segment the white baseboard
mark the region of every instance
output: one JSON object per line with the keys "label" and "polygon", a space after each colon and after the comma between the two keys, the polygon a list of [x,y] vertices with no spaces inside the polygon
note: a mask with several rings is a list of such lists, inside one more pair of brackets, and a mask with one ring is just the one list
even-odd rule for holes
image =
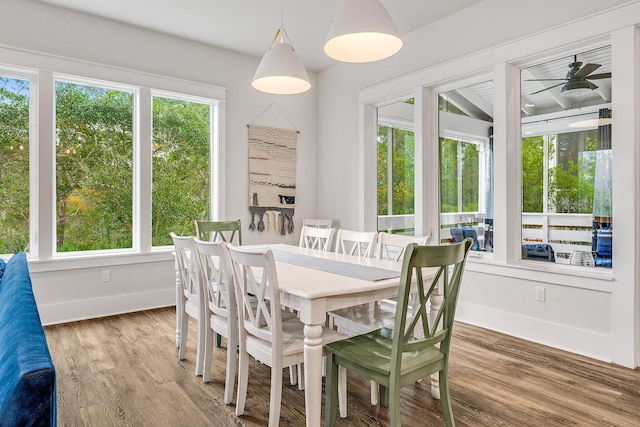
{"label": "white baseboard", "polygon": [[456,312],[456,321],[462,322],[492,330],[512,336],[602,361],[611,362],[613,358],[612,352],[613,344],[613,338],[609,335],[534,318],[519,315],[515,313],[496,310],[483,306],[459,301]]}
{"label": "white baseboard", "polygon": [[118,295],[81,300],[67,301],[60,303],[39,305],[38,309],[43,325],[49,325],[102,317],[169,306],[174,306],[176,297],[175,288],[167,288],[152,291]]}

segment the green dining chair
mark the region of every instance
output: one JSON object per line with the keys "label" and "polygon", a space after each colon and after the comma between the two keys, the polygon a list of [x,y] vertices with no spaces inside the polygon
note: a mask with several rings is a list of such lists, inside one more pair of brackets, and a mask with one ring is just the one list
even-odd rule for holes
{"label": "green dining chair", "polygon": [[[397,299],[396,317],[393,329],[384,328],[325,345],[326,363],[325,426],[334,426],[338,401],[338,368],[342,367],[380,384],[381,404],[388,401],[391,426],[401,426],[400,388],[439,372],[441,402],[444,421],[447,426],[454,426],[447,375],[449,354],[455,310],[465,263],[469,250],[474,242],[470,237],[460,243],[440,246],[423,246],[413,243],[406,247]],[[442,305],[438,311],[428,310],[431,295],[436,291],[441,286]],[[413,317],[407,318],[413,282],[417,293]],[[433,275],[430,281],[423,282],[423,274]]]}
{"label": "green dining chair", "polygon": [[195,235],[201,240],[206,241],[219,241],[228,242],[237,245],[242,245],[242,241],[241,224],[240,220],[222,221],[204,221],[194,220]]}

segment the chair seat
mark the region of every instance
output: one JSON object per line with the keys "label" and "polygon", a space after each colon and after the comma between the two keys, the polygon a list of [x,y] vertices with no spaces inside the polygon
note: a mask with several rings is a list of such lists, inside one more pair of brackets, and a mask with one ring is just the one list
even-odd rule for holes
{"label": "chair seat", "polygon": [[[287,319],[282,321],[282,354],[285,359],[289,356],[297,354],[303,359],[304,341],[304,324],[297,318]],[[272,350],[272,343],[248,334],[246,344],[248,349],[254,352],[258,351],[266,356],[271,354]],[[323,343],[331,343],[346,338],[344,334],[323,327],[322,334]]]}
{"label": "chair seat", "polygon": [[333,311],[329,313],[332,325],[336,327],[340,331],[349,335],[357,335],[364,334],[371,331],[385,327],[392,327],[395,320],[395,305],[391,305],[384,301],[375,303],[363,304]]}
{"label": "chair seat", "polygon": [[[370,332],[325,345],[326,350],[334,354],[338,359],[353,360],[358,360],[357,368],[349,364],[343,364],[348,369],[357,372],[367,371],[376,373],[385,376],[389,375],[391,363],[391,354],[393,346],[393,330],[388,328],[383,328]],[[402,357],[402,364],[401,375],[405,376],[418,369],[423,369],[426,364],[431,365],[444,360],[444,355],[437,347],[433,346],[419,351],[405,352]]]}

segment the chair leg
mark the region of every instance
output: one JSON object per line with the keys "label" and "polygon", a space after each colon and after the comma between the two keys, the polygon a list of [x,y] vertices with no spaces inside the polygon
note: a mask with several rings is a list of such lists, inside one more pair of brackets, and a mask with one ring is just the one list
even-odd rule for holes
{"label": "chair leg", "polygon": [[292,385],[296,385],[298,381],[297,376],[297,370],[295,366],[291,366],[289,367],[290,383]]}
{"label": "chair leg", "polygon": [[443,418],[447,427],[454,427],[455,425],[451,404],[448,381],[447,370],[446,365],[443,370],[439,372],[440,380],[439,384],[440,388],[440,397],[442,408]]}
{"label": "chair leg", "polygon": [[202,378],[204,383],[210,381],[211,368],[213,349],[213,338],[214,332],[211,328],[207,327],[205,330],[205,337],[204,352],[202,372]]}
{"label": "chair leg", "polygon": [[216,347],[219,348],[221,347],[222,337],[220,334],[216,334]]}
{"label": "chair leg", "polygon": [[270,398],[269,421],[269,427],[278,427],[279,425],[282,393],[282,367],[275,363],[271,370],[271,385]]}
{"label": "chair leg", "polygon": [[389,387],[384,386],[380,384],[378,385],[379,393],[379,404],[382,408],[389,405]]}
{"label": "chair leg", "polygon": [[238,357],[237,346],[237,338],[234,338],[231,333],[227,341],[227,360],[225,384],[224,399],[224,404],[230,404],[232,403],[234,387],[235,383],[236,369]]}
{"label": "chair leg", "polygon": [[[206,336],[206,329],[208,329],[207,320],[202,316],[202,312],[198,314],[197,329],[198,336],[197,339],[196,364],[195,369],[195,375],[198,376],[203,374],[204,356],[204,351]],[[202,308],[199,310],[203,311]]]}
{"label": "chair leg", "polygon": [[180,335],[180,340],[178,356],[178,360],[184,360],[185,358],[188,334],[188,316],[183,306],[180,315],[179,323]]}
{"label": "chair leg", "polygon": [[344,366],[338,366],[338,397],[339,413],[341,418],[347,418],[347,370]]}
{"label": "chair leg", "polygon": [[302,391],[305,389],[304,365],[303,363],[299,363],[301,364],[296,365],[297,374],[298,382],[298,389]]}
{"label": "chair leg", "polygon": [[338,402],[338,365],[335,364],[334,359],[334,355],[329,353],[326,357],[326,363],[325,394],[325,427],[331,427],[335,426],[337,409],[336,406]]}
{"label": "chair leg", "polygon": [[370,385],[371,391],[371,404],[376,406],[379,402],[379,388],[378,383],[372,380]]}
{"label": "chair leg", "polygon": [[246,399],[248,380],[249,356],[247,352],[242,350],[242,345],[239,356],[238,381],[238,386],[236,402],[236,415],[240,416],[244,414],[244,410]]}
{"label": "chair leg", "polygon": [[400,395],[400,386],[397,379],[396,382],[391,382],[387,388],[387,396],[389,404],[389,415],[390,423],[391,427],[401,427]]}

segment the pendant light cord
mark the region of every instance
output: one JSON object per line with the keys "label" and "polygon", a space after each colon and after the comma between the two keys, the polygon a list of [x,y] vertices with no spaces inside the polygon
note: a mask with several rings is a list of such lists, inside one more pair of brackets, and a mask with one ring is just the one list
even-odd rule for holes
{"label": "pendant light cord", "polygon": [[277,40],[281,33],[285,35],[288,42],[292,49],[292,50],[296,51],[295,50],[292,43],[290,38],[284,27],[283,18],[283,0],[281,0],[281,21],[280,26],[277,31],[272,41],[270,46],[274,46],[273,45]]}

